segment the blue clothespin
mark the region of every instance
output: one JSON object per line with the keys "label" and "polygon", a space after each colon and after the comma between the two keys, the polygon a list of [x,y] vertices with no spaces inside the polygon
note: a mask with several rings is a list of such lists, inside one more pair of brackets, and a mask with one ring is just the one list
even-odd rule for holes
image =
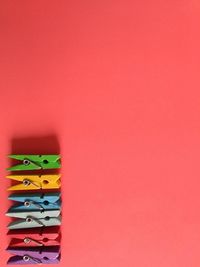
{"label": "blue clothespin", "polygon": [[36,210],[43,211],[54,210],[58,210],[61,208],[60,193],[58,192],[56,192],[51,193],[27,193],[21,194],[15,193],[11,194],[8,198],[11,200],[18,202],[21,202],[21,204],[13,205],[8,211],[8,213],[12,214],[16,212],[29,211],[38,211]]}

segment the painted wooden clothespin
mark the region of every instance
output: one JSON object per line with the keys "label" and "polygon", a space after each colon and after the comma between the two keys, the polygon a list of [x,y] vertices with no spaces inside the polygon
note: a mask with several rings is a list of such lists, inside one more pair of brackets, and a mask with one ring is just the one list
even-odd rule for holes
{"label": "painted wooden clothespin", "polygon": [[28,211],[24,210],[17,212],[19,211],[13,211],[11,207],[6,214],[6,216],[12,217],[15,218],[20,218],[24,219],[28,217],[29,216],[36,219],[41,219],[49,217],[50,218],[54,217],[58,217],[60,214],[60,209],[54,210],[36,210]]}
{"label": "painted wooden clothespin", "polygon": [[9,175],[5,177],[22,183],[14,185],[8,188],[8,190],[31,190],[50,189],[55,189],[60,188],[60,183],[61,185],[60,178],[61,175],[57,174],[59,175]]}
{"label": "painted wooden clothespin", "polygon": [[52,246],[59,245],[60,243],[60,228],[56,226],[51,226],[53,227],[32,228],[34,229],[26,229],[10,230],[7,235],[11,238],[11,241],[9,245],[11,247],[25,247],[46,246]]}
{"label": "painted wooden clothespin", "polygon": [[8,212],[13,212],[30,211],[39,210],[39,211],[60,209],[61,204],[60,199],[60,193],[58,192],[54,192],[52,193],[37,193],[23,194],[14,193],[9,196],[8,199],[18,202],[22,203],[20,204],[14,205],[10,208]]}
{"label": "painted wooden clothespin", "polygon": [[25,214],[24,213],[24,218],[10,222],[7,227],[11,230],[12,229],[18,229],[33,228],[40,227],[53,226],[57,226],[61,224],[61,216],[55,217],[45,216],[42,218],[36,218],[30,215],[30,212],[25,218]]}
{"label": "painted wooden clothespin", "polygon": [[61,158],[60,155],[9,155],[8,157],[22,162],[22,164],[19,164],[6,169],[12,171],[15,171],[31,170],[50,169],[57,169],[61,167],[60,158]]}
{"label": "painted wooden clothespin", "polygon": [[54,264],[59,263],[60,257],[60,247],[58,246],[52,246],[50,247],[24,247],[26,248],[20,247],[19,248],[13,247],[8,247],[7,251],[14,255],[8,260],[7,264],[16,264],[20,265],[33,264]]}

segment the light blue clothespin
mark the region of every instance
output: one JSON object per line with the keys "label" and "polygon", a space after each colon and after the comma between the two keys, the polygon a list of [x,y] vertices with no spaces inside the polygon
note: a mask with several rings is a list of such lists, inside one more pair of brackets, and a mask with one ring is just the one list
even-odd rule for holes
{"label": "light blue clothespin", "polygon": [[6,216],[17,218],[26,218],[30,216],[30,217],[38,219],[49,218],[54,217],[58,217],[60,214],[60,209],[56,210],[39,210],[27,211],[13,212],[9,210],[6,214]]}
{"label": "light blue clothespin", "polygon": [[52,226],[56,226],[61,224],[61,216],[55,217],[50,217],[48,216],[44,218],[35,218],[29,215],[24,219],[20,219],[12,222],[8,225],[8,229],[21,229],[30,228],[41,227]]}

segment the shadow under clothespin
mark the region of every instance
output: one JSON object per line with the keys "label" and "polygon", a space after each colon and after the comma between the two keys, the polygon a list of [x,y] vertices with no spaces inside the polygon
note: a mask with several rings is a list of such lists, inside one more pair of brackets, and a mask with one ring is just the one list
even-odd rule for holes
{"label": "shadow under clothespin", "polygon": [[[57,136],[53,134],[45,136],[37,136],[23,137],[21,138],[17,137],[13,137],[11,140],[11,144],[10,153],[8,154],[15,155],[27,155],[25,154],[31,155],[29,154],[36,155],[58,155],[60,154],[60,150],[59,141]],[[12,166],[16,164],[16,160],[11,158],[9,163],[8,166]],[[33,172],[27,170],[26,173],[23,170],[22,172],[18,171],[17,174],[30,174]],[[57,169],[52,169],[50,174],[56,174],[60,171]],[[48,170],[42,169],[42,174],[46,174],[50,171]],[[41,174],[41,170],[34,170],[34,172],[37,176],[37,174]],[[12,171],[9,173],[12,174]]]}

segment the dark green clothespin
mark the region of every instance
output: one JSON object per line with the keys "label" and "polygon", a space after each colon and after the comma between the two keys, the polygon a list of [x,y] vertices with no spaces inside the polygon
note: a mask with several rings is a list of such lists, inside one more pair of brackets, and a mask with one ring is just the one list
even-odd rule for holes
{"label": "dark green clothespin", "polygon": [[8,157],[12,159],[15,159],[23,162],[20,164],[19,164],[6,169],[12,171],[30,170],[49,169],[57,169],[61,167],[60,159],[60,155],[9,155]]}

